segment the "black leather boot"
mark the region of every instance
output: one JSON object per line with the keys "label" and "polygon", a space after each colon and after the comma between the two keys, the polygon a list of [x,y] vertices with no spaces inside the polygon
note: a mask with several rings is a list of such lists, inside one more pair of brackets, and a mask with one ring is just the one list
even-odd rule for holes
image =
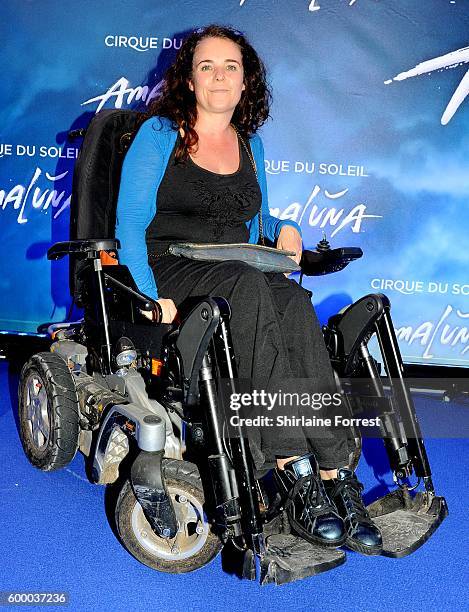
{"label": "black leather boot", "polygon": [[345,543],[346,536],[344,524],[333,504],[329,501],[319,474],[319,468],[314,455],[310,454],[286,463],[283,470],[277,468],[274,472],[276,481],[284,501],[284,507],[288,516],[292,530],[309,542],[328,547],[338,547]]}
{"label": "black leather boot", "polygon": [[325,487],[330,499],[334,502],[340,515],[344,521],[347,533],[346,546],[355,551],[367,555],[376,555],[382,552],[382,538],[379,529],[372,521],[362,499],[361,493],[364,487],[358,480],[353,471],[347,468],[339,468],[337,478],[325,482]]}

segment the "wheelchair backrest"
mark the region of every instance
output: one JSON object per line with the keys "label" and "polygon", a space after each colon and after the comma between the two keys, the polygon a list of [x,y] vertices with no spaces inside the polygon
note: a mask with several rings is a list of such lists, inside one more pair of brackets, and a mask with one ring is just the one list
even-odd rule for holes
{"label": "wheelchair backrest", "polygon": [[[115,238],[116,212],[122,166],[125,155],[137,131],[141,114],[132,110],[122,110],[109,109],[103,110],[93,117],[86,131],[74,170],[70,211],[70,240],[83,239]],[[76,304],[81,306],[83,286],[78,277],[83,262],[71,257],[69,280],[71,294]]]}

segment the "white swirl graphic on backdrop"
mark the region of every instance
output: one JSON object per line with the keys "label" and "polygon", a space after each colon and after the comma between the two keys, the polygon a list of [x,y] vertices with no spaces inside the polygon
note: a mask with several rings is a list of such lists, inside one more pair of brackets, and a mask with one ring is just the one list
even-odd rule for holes
{"label": "white swirl graphic on backdrop", "polygon": [[[469,63],[469,47],[465,47],[449,53],[420,63],[412,69],[398,74],[391,79],[384,81],[387,86],[394,81],[402,81],[406,79],[444,69],[457,67],[465,63]],[[450,100],[441,118],[441,124],[444,125],[448,124],[461,104],[469,94],[469,69],[461,81]]]}
{"label": "white swirl graphic on backdrop", "polygon": [[[321,6],[319,4],[319,0],[309,0],[308,11],[313,12],[320,10]],[[348,6],[352,6],[358,1],[356,0],[344,0],[347,2]],[[239,6],[242,7],[245,5],[246,0],[239,0]],[[456,4],[456,0],[449,0],[450,5],[451,4]]]}
{"label": "white swirl graphic on backdrop", "polygon": [[[308,11],[313,12],[320,10],[321,6],[319,4],[319,0],[309,0]],[[357,0],[347,0],[348,4],[348,6],[353,6]],[[239,6],[242,7],[245,3],[246,0],[239,0]]]}

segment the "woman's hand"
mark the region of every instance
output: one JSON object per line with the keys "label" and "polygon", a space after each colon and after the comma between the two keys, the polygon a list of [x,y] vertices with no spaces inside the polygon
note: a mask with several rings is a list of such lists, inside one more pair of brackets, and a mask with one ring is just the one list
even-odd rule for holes
{"label": "woman's hand", "polygon": [[[294,226],[286,225],[281,228],[279,236],[277,240],[277,248],[280,249],[294,252],[294,255],[290,257],[298,264],[300,263],[302,252],[302,239],[300,234]],[[290,275],[286,272],[286,276]]]}
{"label": "woman's hand", "polygon": [[162,323],[172,323],[178,316],[178,312],[175,304],[172,299],[165,299],[161,298],[156,301],[160,304],[163,314]]}
{"label": "woman's hand", "polygon": [[[163,316],[160,322],[168,324],[173,322],[178,316],[178,312],[175,304],[172,299],[167,299],[161,298],[156,300],[159,304],[161,308]],[[152,313],[150,312],[141,310],[140,312],[148,319],[153,320]]]}

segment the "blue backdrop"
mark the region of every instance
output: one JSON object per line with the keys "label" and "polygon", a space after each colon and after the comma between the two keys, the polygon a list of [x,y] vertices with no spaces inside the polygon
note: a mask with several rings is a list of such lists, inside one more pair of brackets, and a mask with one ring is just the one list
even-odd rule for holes
{"label": "blue backdrop", "polygon": [[0,25],[3,44],[3,105],[0,138],[0,219],[2,251],[0,329],[34,330],[40,322],[65,319],[69,304],[66,262],[49,263],[44,254],[53,242],[67,238],[72,171],[78,146],[65,141],[68,129],[85,125],[100,108],[145,106],[187,30],[211,22],[230,24],[245,32],[266,62],[274,95],[272,119],[263,130],[272,214],[301,222],[306,247],[315,245],[325,231],[333,246],[361,246],[366,256],[337,275],[306,281],[322,319],[365,293],[381,291],[389,295],[405,361],[469,365],[469,251],[467,247],[469,179],[469,99],[469,3],[465,0],[227,0],[126,1],[100,4],[89,0],[6,1],[0,9]]}

